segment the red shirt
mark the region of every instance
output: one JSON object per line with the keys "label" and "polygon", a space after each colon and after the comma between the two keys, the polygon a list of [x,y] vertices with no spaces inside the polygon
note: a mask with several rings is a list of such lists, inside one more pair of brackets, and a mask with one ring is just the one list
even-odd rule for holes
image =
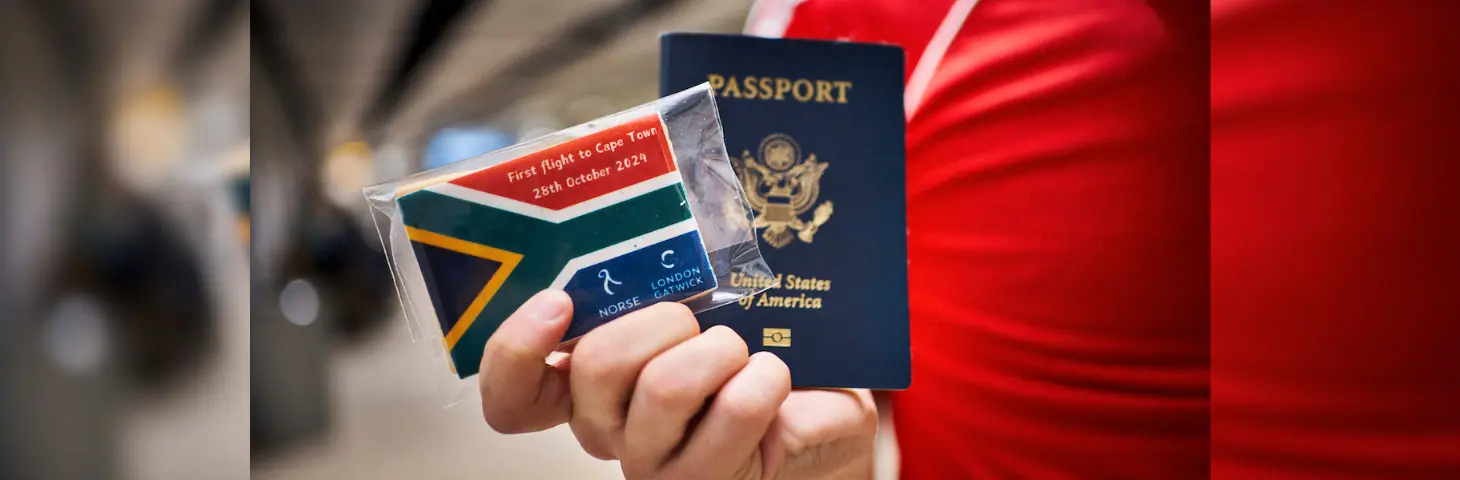
{"label": "red shirt", "polygon": [[[982,1],[969,12],[937,66],[908,125],[907,181],[913,362],[913,387],[895,397],[893,405],[904,479],[993,478],[1199,478],[1208,472],[1208,169],[1206,71],[1183,64],[1170,31],[1146,3],[1128,0]],[[912,70],[953,2],[810,0],[799,5],[785,35],[903,44]]]}
{"label": "red shirt", "polygon": [[[1168,46],[1191,48],[1208,35],[1180,1],[1122,2],[1070,3],[983,0],[967,15],[909,125],[909,208],[915,380],[894,404],[905,478],[1197,478],[1207,458],[1205,302],[1210,301],[1210,469],[1215,478],[1460,478],[1460,197],[1460,163],[1454,154],[1460,113],[1453,19],[1460,18],[1458,2],[1331,2],[1284,0],[1215,1],[1210,16],[1210,187],[1197,180],[1202,157],[1194,107],[1190,60],[1166,55]],[[813,0],[800,5],[786,35],[903,43],[914,66],[938,22],[890,16],[893,8],[839,0]],[[1210,297],[1191,250],[1209,239]],[[1210,236],[1194,223],[1210,220]]]}
{"label": "red shirt", "polygon": [[1216,2],[1212,8],[1212,442],[1213,472],[1217,478],[1460,478],[1460,167],[1454,150],[1460,137],[1455,19],[1460,19],[1460,2],[1345,2],[1248,0]]}

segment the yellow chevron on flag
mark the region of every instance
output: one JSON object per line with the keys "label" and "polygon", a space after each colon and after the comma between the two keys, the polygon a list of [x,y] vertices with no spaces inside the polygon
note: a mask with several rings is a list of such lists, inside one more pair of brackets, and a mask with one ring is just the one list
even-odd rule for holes
{"label": "yellow chevron on flag", "polygon": [[451,350],[490,300],[497,292],[523,258],[521,254],[479,244],[420,229],[407,226],[406,231],[409,238],[414,241],[460,253],[497,262],[501,264],[466,309],[445,334],[445,343],[447,350]]}

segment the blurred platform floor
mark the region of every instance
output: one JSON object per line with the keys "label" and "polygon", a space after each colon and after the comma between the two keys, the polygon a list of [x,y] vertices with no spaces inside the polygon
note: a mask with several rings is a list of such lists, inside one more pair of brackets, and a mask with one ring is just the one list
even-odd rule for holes
{"label": "blurred platform floor", "polygon": [[249,296],[237,293],[249,291],[247,251],[236,243],[236,233],[233,214],[216,214],[231,211],[226,195],[220,190],[209,200],[212,213],[196,220],[197,244],[206,246],[202,258],[213,298],[218,307],[216,352],[192,376],[167,392],[139,398],[124,410],[120,422],[121,439],[117,443],[122,478],[144,480],[247,479],[250,465],[249,446],[249,346]]}
{"label": "blurred platform floor", "polygon": [[427,374],[433,366],[422,346],[411,342],[403,319],[396,318],[361,344],[337,350],[331,366],[331,430],[315,442],[254,463],[253,478],[273,480],[422,478],[427,479],[623,479],[617,462],[600,461],[583,452],[566,425],[536,434],[505,436],[492,431],[480,416],[479,396],[474,395],[449,408],[441,409],[434,380]]}
{"label": "blurred platform floor", "polygon": [[[492,431],[480,417],[479,396],[475,393],[448,409],[441,409],[434,380],[424,373],[432,368],[428,354],[410,340],[403,320],[397,318],[366,342],[336,352],[331,369],[332,380],[333,429],[317,441],[254,463],[253,478],[267,480],[360,479],[572,479],[576,480],[623,479],[618,463],[598,460],[583,452],[567,425],[534,434],[507,436]],[[890,435],[879,440],[877,480],[896,479],[897,452]]]}

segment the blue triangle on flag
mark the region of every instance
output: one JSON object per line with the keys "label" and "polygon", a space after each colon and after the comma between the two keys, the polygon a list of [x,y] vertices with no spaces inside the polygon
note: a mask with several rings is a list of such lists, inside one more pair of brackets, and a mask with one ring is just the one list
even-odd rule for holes
{"label": "blue triangle on flag", "polygon": [[431,295],[431,299],[443,332],[449,332],[467,310],[501,266],[501,262],[427,244],[417,241],[411,241],[417,259]]}

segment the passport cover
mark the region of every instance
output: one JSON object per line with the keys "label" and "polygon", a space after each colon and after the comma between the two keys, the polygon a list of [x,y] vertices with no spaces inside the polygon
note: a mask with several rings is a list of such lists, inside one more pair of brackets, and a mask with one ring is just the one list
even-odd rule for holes
{"label": "passport cover", "polygon": [[770,350],[789,365],[795,387],[905,389],[911,381],[908,321],[903,90],[903,51],[896,46],[723,35],[674,33],[661,37],[661,94],[671,93],[708,81],[714,89],[728,151],[755,215],[761,253],[780,278],[780,287],[698,315],[703,328],[724,324],[738,331],[753,351]]}
{"label": "passport cover", "polygon": [[572,299],[575,313],[563,341],[573,339],[604,323],[659,301],[686,301],[713,290],[717,285],[661,118],[655,114],[567,141],[519,158],[426,185],[416,185],[396,201],[457,376],[465,378],[477,373],[485,342],[502,322],[536,292],[546,288],[564,289]]}

